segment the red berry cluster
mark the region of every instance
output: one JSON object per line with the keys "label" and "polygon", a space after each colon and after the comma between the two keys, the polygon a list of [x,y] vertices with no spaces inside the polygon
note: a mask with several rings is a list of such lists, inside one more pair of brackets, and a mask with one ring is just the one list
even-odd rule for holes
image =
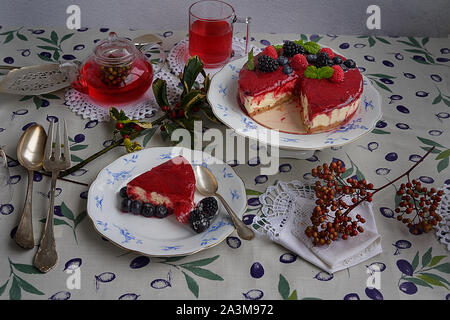
{"label": "red berry cluster", "polygon": [[[350,178],[345,181],[340,175],[346,171],[340,160],[329,164],[324,164],[311,170],[312,175],[320,180],[316,181],[314,188],[316,199],[314,208],[310,219],[313,224],[306,228],[305,233],[308,237],[312,239],[314,245],[322,245],[329,244],[339,238],[345,240],[358,234],[364,232],[364,228],[359,224],[365,224],[365,219],[358,215],[354,218],[348,216],[351,210],[363,201],[372,201],[372,196],[373,184],[368,183],[364,180],[358,180]],[[348,204],[343,198],[349,196],[351,197],[351,204]]]}
{"label": "red berry cluster", "polygon": [[[167,114],[168,114],[169,118],[172,120],[183,118],[185,117],[185,111],[181,108],[181,104],[179,103],[178,103],[172,108],[171,106],[167,105],[162,106],[161,109],[161,110]],[[196,106],[195,105],[192,109],[192,111],[197,112],[199,111],[199,108]]]}
{"label": "red berry cluster", "polygon": [[407,225],[407,226],[413,234],[419,234],[428,232],[443,219],[436,212],[442,197],[444,191],[432,188],[423,187],[419,181],[415,180],[410,181],[412,182],[402,183],[396,194],[401,197],[398,207],[394,210],[397,214],[397,220],[402,222]]}
{"label": "red berry cluster", "polygon": [[118,122],[116,124],[116,130],[118,130],[123,138],[125,139],[130,138],[130,134],[131,135],[134,133],[138,133],[143,129],[138,124],[131,122],[126,123]]}

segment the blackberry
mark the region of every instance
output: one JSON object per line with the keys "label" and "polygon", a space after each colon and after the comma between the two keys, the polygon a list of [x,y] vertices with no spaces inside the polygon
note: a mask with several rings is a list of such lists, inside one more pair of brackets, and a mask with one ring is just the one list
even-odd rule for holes
{"label": "blackberry", "polygon": [[347,68],[352,69],[356,67],[356,63],[351,59],[348,59],[343,62],[343,63]]}
{"label": "blackberry", "polygon": [[217,200],[213,197],[208,197],[203,199],[198,203],[197,208],[198,209],[209,219],[211,219],[217,214],[218,210],[218,204]]}
{"label": "blackberry", "polygon": [[317,55],[316,61],[315,62],[315,66],[318,68],[323,67],[328,65],[329,57],[327,53],[325,52],[319,52]]}
{"label": "blackberry", "polygon": [[189,221],[192,228],[195,232],[200,233],[206,230],[210,225],[210,220],[203,214],[199,208],[195,208],[190,214]]}
{"label": "blackberry", "polygon": [[162,205],[157,205],[159,206],[156,206],[154,215],[159,218],[165,218],[168,214],[169,213],[167,208],[166,207]]}
{"label": "blackberry", "polygon": [[306,51],[305,50],[301,45],[299,45],[292,41],[286,41],[283,45],[283,55],[287,57],[292,57],[296,54],[305,54]]}
{"label": "blackberry", "polygon": [[258,57],[258,69],[263,72],[272,72],[276,70],[279,66],[277,60],[273,59],[273,58],[266,55],[262,55]]}
{"label": "blackberry", "polygon": [[342,58],[338,56],[334,56],[333,59],[333,63],[337,65],[339,65],[343,62]]}

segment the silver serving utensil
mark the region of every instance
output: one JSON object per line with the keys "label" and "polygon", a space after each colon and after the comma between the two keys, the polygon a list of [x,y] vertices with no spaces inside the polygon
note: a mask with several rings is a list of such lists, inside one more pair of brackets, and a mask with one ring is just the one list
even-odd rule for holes
{"label": "silver serving utensil", "polygon": [[[51,121],[49,127],[47,141],[45,147],[45,152],[43,166],[46,171],[50,171],[52,173],[50,194],[50,204],[44,229],[44,232],[37,252],[34,258],[34,266],[42,272],[45,273],[52,269],[56,264],[58,258],[55,245],[54,233],[53,229],[54,225],[54,204],[56,183],[59,172],[65,170],[70,167],[71,162],[66,124],[64,120],[64,131],[63,144],[62,146],[61,144],[59,122],[56,131],[56,136],[54,139],[54,121]],[[63,152],[61,154],[61,147],[63,146]]]}
{"label": "silver serving utensil", "polygon": [[210,170],[202,166],[194,166],[194,172],[196,180],[196,189],[202,194],[206,196],[216,196],[222,203],[226,209],[229,214],[238,233],[239,237],[245,240],[249,240],[253,239],[255,235],[254,232],[239,219],[232,209],[228,204],[224,198],[217,192],[218,188],[218,183],[215,177]]}
{"label": "silver serving utensil", "polygon": [[17,158],[19,162],[28,172],[28,181],[27,194],[25,203],[19,225],[15,237],[16,243],[23,248],[28,249],[34,248],[34,240],[32,222],[32,195],[34,172],[42,168],[44,156],[44,148],[47,136],[44,128],[40,125],[36,124],[26,129],[19,141],[17,147]]}

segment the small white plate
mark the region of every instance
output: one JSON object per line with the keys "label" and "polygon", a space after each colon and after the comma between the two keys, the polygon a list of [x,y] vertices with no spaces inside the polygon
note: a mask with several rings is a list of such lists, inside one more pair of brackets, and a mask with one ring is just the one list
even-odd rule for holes
{"label": "small white plate", "polygon": [[[122,156],[100,171],[96,179],[89,188],[87,210],[95,229],[105,238],[122,248],[151,256],[166,256],[189,255],[213,246],[221,242],[234,231],[234,226],[223,206],[219,203],[219,213],[211,222],[210,227],[205,231],[198,234],[191,229],[190,225],[177,222],[173,214],[161,219],[153,217],[149,218],[121,212],[119,190],[135,177],[170,159],[182,154],[192,165],[200,165],[205,166],[212,171],[218,181],[219,192],[240,217],[244,213],[247,205],[246,192],[243,182],[230,166],[206,153],[199,151],[176,147],[158,147],[145,149],[134,153]],[[196,192],[194,201],[197,203],[204,197]]]}
{"label": "small white plate", "polygon": [[[334,130],[322,133],[308,134],[298,134],[279,132],[279,140],[274,140],[279,142],[278,148],[282,149],[297,150],[318,150],[334,146],[339,146],[353,141],[372,130],[382,115],[381,106],[381,98],[378,92],[373,86],[367,78],[363,76],[363,83],[364,87],[360,102],[359,108],[350,121]],[[274,131],[267,128],[261,125],[244,113],[239,104],[238,99],[238,86],[239,72],[247,60],[247,56],[233,61],[224,66],[222,70],[215,74],[212,79],[207,98],[216,117],[238,134],[251,139],[258,140],[265,144],[272,144],[270,138]]]}

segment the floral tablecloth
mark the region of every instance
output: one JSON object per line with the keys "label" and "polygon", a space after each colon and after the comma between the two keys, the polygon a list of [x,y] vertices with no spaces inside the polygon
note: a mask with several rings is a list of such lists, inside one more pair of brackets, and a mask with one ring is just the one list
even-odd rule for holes
{"label": "floral tablecloth", "polygon": [[[219,245],[196,254],[176,259],[147,257],[124,251],[101,237],[94,229],[86,214],[87,186],[58,180],[55,234],[59,256],[59,264],[47,274],[41,274],[31,265],[35,250],[25,251],[18,247],[13,239],[25,198],[27,174],[15,160],[10,160],[11,182],[14,193],[12,202],[0,205],[0,299],[294,299],[449,299],[450,263],[447,248],[438,242],[434,232],[418,236],[412,235],[404,225],[392,217],[395,204],[395,190],[393,186],[378,194],[374,202],[375,221],[382,238],[383,253],[364,263],[337,273],[324,275],[321,270],[269,240],[258,238],[252,241],[240,241],[234,233]],[[425,185],[439,187],[450,184],[449,154],[450,142],[450,42],[449,38],[351,36],[284,34],[254,34],[251,40],[254,45],[261,47],[287,39],[310,38],[354,58],[363,73],[371,80],[382,96],[383,117],[372,132],[345,146],[325,149],[306,160],[280,159],[280,172],[276,175],[260,178],[258,166],[243,163],[233,168],[243,179],[248,190],[249,205],[246,213],[246,222],[261,208],[257,196],[275,182],[307,179],[311,169],[321,163],[338,159],[376,185],[382,185],[401,174],[417,161],[433,145],[436,151],[412,172]],[[111,143],[113,123],[84,120],[64,106],[64,91],[39,96],[17,96],[0,94],[0,144],[13,159],[17,142],[25,127],[35,122],[47,127],[50,118],[65,119],[69,125],[73,164],[78,162]],[[71,30],[0,26],[0,64],[21,66],[86,58],[97,41],[106,37],[108,28]],[[37,172],[34,176],[34,233],[38,242],[48,206],[49,178]],[[90,184],[101,169],[126,151],[122,148],[116,148],[72,175],[70,179]],[[167,51],[176,43],[186,37],[186,32],[155,31],[164,41],[164,47]],[[380,266],[380,287],[378,291],[367,290],[367,280],[373,265]],[[142,30],[114,30],[120,35],[132,38],[149,32]],[[144,142],[145,147],[168,145],[156,135],[149,141]]]}

